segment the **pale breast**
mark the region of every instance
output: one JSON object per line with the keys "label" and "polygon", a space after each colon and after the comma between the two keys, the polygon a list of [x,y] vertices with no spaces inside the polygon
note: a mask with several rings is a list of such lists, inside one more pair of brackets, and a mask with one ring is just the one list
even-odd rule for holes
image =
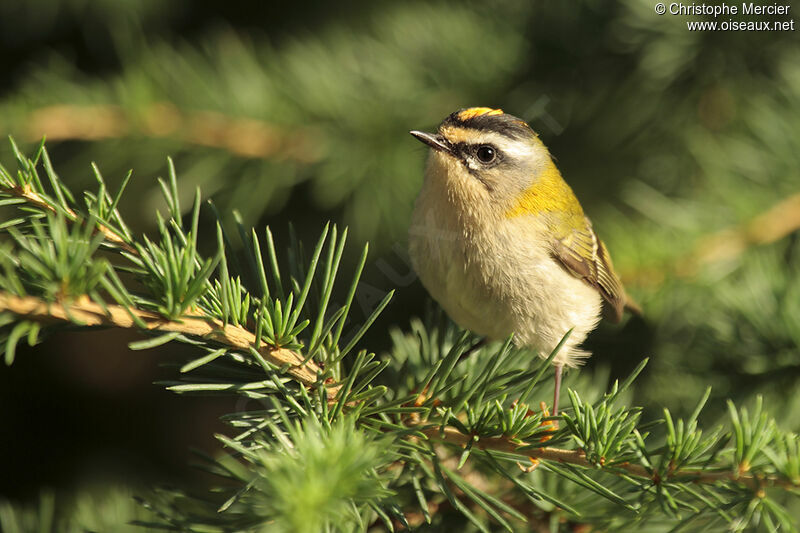
{"label": "pale breast", "polygon": [[494,340],[504,338],[513,332],[517,342],[539,350],[542,356],[548,355],[568,330],[573,329],[569,340],[557,362],[569,365],[576,364],[578,357],[586,354],[576,348],[596,325],[600,316],[601,296],[583,281],[571,275],[551,257],[545,245],[536,237],[543,231],[533,220],[511,219],[495,224],[491,232],[461,227],[458,220],[422,201],[418,201],[409,235],[412,263],[424,286],[454,321],[462,327]]}
{"label": "pale breast", "polygon": [[457,324],[480,335],[490,335],[489,327],[494,321],[486,311],[487,303],[491,299],[477,277],[478,271],[471,267],[468,252],[463,245],[463,239],[451,228],[433,223],[437,217],[414,218],[417,224],[412,224],[409,234],[409,251],[413,266],[422,283],[431,295]]}

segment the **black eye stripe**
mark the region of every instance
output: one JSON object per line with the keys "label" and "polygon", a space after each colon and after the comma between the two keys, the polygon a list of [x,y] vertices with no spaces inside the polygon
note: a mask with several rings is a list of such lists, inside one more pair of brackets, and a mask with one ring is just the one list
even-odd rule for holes
{"label": "black eye stripe", "polygon": [[495,155],[495,160],[499,160],[503,153],[495,145],[488,143],[473,143],[457,142],[459,143],[452,143],[453,151],[463,158],[470,156],[476,156],[479,149],[483,147],[487,147],[494,151]]}

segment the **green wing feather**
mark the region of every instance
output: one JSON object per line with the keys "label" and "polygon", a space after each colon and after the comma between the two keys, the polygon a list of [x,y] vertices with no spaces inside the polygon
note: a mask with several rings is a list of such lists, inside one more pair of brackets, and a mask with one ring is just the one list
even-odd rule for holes
{"label": "green wing feather", "polygon": [[596,235],[588,218],[583,215],[581,224],[561,226],[561,231],[557,228],[553,228],[552,254],[571,274],[582,279],[600,293],[607,304],[604,308],[604,317],[617,323],[621,320],[624,309],[628,306],[633,308],[635,304],[629,303],[623,287],[618,277],[614,271],[612,262],[605,246]]}

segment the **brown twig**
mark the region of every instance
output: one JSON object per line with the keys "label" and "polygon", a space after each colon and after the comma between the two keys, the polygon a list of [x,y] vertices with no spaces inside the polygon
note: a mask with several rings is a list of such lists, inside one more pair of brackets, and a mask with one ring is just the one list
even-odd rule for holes
{"label": "brown twig", "polygon": [[690,253],[667,266],[641,269],[622,273],[623,280],[631,285],[644,286],[652,286],[661,283],[666,275],[671,273],[681,278],[693,277],[703,266],[737,258],[750,248],[754,246],[772,243],[800,229],[800,193],[796,193],[774,205],[766,211],[756,216],[746,223],[710,234],[698,240]]}
{"label": "brown twig", "polygon": [[690,273],[694,264],[706,264],[729,259],[739,256],[750,246],[772,243],[795,231],[800,229],[800,192],[780,202],[740,227],[727,229],[704,238],[696,245],[694,255],[686,262],[685,267]]}
{"label": "brown twig", "polygon": [[[255,335],[241,326],[223,325],[219,320],[195,316],[185,316],[177,320],[169,320],[152,312],[108,304],[105,309],[98,304],[87,299],[66,304],[62,303],[49,303],[35,297],[20,297],[0,292],[0,311],[7,311],[30,320],[46,323],[68,322],[88,326],[101,326],[128,329],[139,329],[132,315],[141,320],[148,331],[177,332],[214,341],[234,349],[245,350],[255,347]],[[303,364],[304,359],[301,355],[291,350],[262,344],[258,350],[265,360],[279,367],[288,367],[287,373],[302,384],[310,387],[318,384],[318,374],[322,371],[312,360]],[[328,386],[326,390],[328,397],[334,399],[341,386]]]}
{"label": "brown twig", "polygon": [[[42,198],[38,193],[32,190],[29,186],[21,187],[17,186],[12,188],[2,188],[3,193],[25,199],[30,204],[42,209],[55,213],[56,209]],[[126,251],[133,254],[137,253],[136,249],[123,240],[118,234],[98,220],[96,223],[96,230],[103,234],[105,240]],[[80,219],[79,215],[74,211],[68,207],[62,207],[63,211],[73,222]]]}
{"label": "brown twig", "polygon": [[[531,448],[520,452],[520,448],[530,446],[529,443],[513,441],[506,437],[479,438],[476,442],[473,436],[463,434],[455,428],[445,428],[443,432],[437,427],[422,430],[429,439],[464,447],[471,442],[480,449],[493,450],[523,455],[532,459],[571,464],[584,467],[595,468],[594,464],[589,461],[582,450],[570,450],[548,447]],[[652,473],[640,465],[628,463],[612,464],[609,470],[618,469],[632,476],[649,479],[655,483],[660,483],[667,480],[708,484],[720,482],[729,482],[743,484],[754,490],[760,490],[766,486],[779,486],[795,489],[800,488],[800,483],[771,476],[761,477],[737,471],[707,472],[703,470],[691,469],[670,471],[663,477],[659,477],[657,473]]]}
{"label": "brown twig", "polygon": [[256,119],[230,117],[218,112],[206,111],[185,111],[168,102],[156,102],[140,110],[133,111],[114,105],[55,105],[33,110],[25,121],[25,138],[34,141],[46,136],[49,141],[81,140],[92,141],[140,136],[155,138],[172,138],[188,143],[222,149],[238,156],[254,158],[269,158],[294,161],[303,164],[313,163],[321,157],[319,148],[322,144],[315,140],[316,134],[309,129],[291,129]]}

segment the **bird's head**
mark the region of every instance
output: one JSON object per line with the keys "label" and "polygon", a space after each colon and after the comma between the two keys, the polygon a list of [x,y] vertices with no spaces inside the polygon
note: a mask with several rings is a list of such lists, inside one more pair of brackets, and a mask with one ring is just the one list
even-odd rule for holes
{"label": "bird's head", "polygon": [[411,131],[412,135],[432,148],[425,179],[440,181],[459,204],[471,210],[487,211],[481,214],[508,217],[564,210],[571,211],[580,210],[580,206],[555,166],[547,148],[526,122],[501,110],[484,107],[473,107],[454,112],[443,121],[435,133]]}

